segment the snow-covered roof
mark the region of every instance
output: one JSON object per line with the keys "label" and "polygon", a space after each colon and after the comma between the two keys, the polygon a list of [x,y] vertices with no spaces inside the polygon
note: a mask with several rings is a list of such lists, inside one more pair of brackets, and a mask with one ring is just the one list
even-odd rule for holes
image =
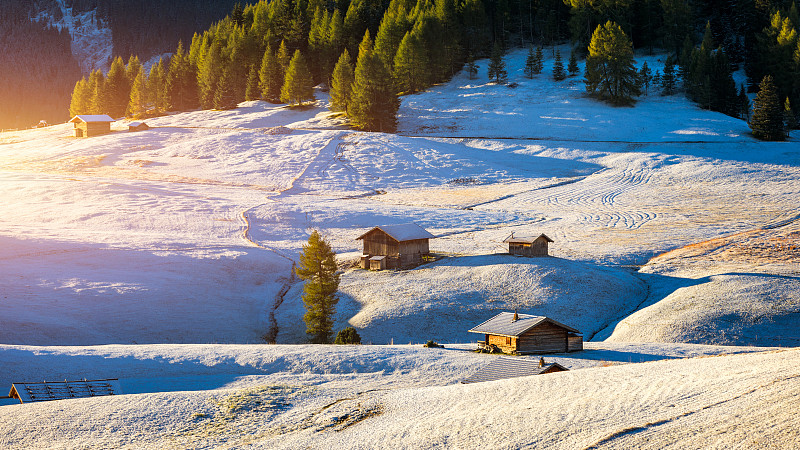
{"label": "snow-covered roof", "polygon": [[507,312],[501,312],[501,313],[468,331],[474,333],[488,334],[505,336],[516,337],[521,335],[530,329],[543,323],[548,322],[572,332],[577,333],[581,333],[577,330],[547,317],[524,314],[518,314],[518,320],[513,320],[515,313]]}
{"label": "snow-covered roof", "polygon": [[461,382],[464,384],[489,381],[527,376],[538,375],[555,368],[559,371],[564,371],[569,370],[557,363],[547,363],[542,366],[540,366],[538,361],[515,358],[501,357],[495,359],[491,362]]}
{"label": "snow-covered roof", "polygon": [[114,122],[114,119],[107,115],[75,115],[68,123],[84,122],[88,123],[97,122]]}
{"label": "snow-covered roof", "polygon": [[113,379],[67,381],[23,383],[13,383],[9,395],[10,397],[18,399],[23,403],[68,399],[73,398],[91,397],[109,395],[117,395],[122,393],[121,386],[117,378]]}
{"label": "snow-covered roof", "polygon": [[400,224],[377,226],[355,239],[362,239],[371,232],[377,229],[382,231],[397,241],[406,241],[411,240],[436,238],[433,235],[415,223],[407,223],[405,224]]}
{"label": "snow-covered roof", "polygon": [[368,259],[371,261],[380,261],[386,258],[386,256],[384,255],[380,256],[374,256]]}
{"label": "snow-covered roof", "polygon": [[131,122],[127,125],[130,127],[137,127],[143,124],[141,123],[143,122],[133,121],[135,122]]}
{"label": "snow-covered roof", "polygon": [[510,236],[503,241],[505,243],[525,243],[530,244],[540,238],[544,238],[548,242],[555,242],[544,234],[540,235],[536,237],[519,236],[519,237]]}

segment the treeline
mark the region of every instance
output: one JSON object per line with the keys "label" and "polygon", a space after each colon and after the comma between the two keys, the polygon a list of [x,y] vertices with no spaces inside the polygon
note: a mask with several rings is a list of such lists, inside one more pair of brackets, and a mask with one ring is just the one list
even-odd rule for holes
{"label": "treeline", "polygon": [[0,57],[0,129],[29,127],[41,120],[52,122],[66,121],[66,113],[64,106],[69,100],[71,91],[76,79],[80,76],[80,70],[71,53],[71,38],[66,31],[61,32],[38,22],[32,22],[28,16],[29,6],[24,3],[10,2],[3,5],[3,14],[0,14]]}

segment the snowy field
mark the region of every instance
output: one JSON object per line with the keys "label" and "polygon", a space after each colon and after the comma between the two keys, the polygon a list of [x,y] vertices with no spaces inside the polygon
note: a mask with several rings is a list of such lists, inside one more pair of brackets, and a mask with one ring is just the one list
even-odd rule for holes
{"label": "snowy field", "polygon": [[[798,446],[798,351],[773,348],[800,346],[800,151],[796,138],[782,144],[753,141],[745,122],[700,109],[681,97],[644,96],[634,107],[614,108],[585,97],[581,80],[551,81],[551,58],[533,81],[522,77],[525,50],[507,57],[511,87],[487,83],[484,60],[477,80],[460,73],[453,80],[402,100],[397,135],[353,132],[327,113],[327,94],[319,92],[317,105],[301,109],[250,101],[231,111],[195,111],[147,120],[151,130],[128,134],[125,120],[114,123],[108,136],[72,139],[69,125],[0,134],[0,316],[0,389],[18,381],[119,377],[127,396],[0,407],[0,447],[259,448],[368,448],[378,441],[389,447],[705,448]],[[553,356],[571,372],[470,386],[457,385],[491,357],[468,352],[477,336],[465,331],[502,310],[547,315],[581,330],[590,341],[584,353]],[[371,344],[417,344],[432,339],[447,343],[445,351],[404,345],[351,347],[262,345],[268,339],[284,344],[305,344],[300,284],[290,276],[292,265],[313,228],[322,231],[337,252],[343,271],[336,328],[352,325]],[[351,267],[360,253],[359,235],[373,226],[414,221],[436,235],[430,249],[443,258],[410,271],[373,273]],[[512,233],[553,237],[550,258],[529,259],[507,256],[502,241]],[[657,57],[640,57],[653,68],[662,68]]]}

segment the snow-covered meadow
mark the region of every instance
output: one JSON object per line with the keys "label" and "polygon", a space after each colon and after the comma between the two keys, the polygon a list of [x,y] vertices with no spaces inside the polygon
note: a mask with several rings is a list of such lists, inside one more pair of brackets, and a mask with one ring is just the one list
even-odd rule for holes
{"label": "snow-covered meadow", "polygon": [[[69,125],[0,134],[0,367],[0,389],[27,380],[119,377],[127,396],[0,407],[0,447],[263,447],[374,447],[378,441],[389,447],[720,447],[777,442],[785,449],[798,444],[797,351],[766,348],[800,345],[800,144],[753,141],[743,121],[699,109],[681,97],[644,96],[634,107],[614,108],[585,97],[578,77],[555,83],[549,78],[551,58],[537,79],[523,79],[524,50],[506,57],[513,88],[487,83],[484,60],[477,80],[460,73],[450,82],[402,99],[397,135],[353,132],[327,113],[325,92],[314,107],[296,109],[250,101],[231,111],[195,111],[147,120],[151,130],[128,134],[125,121],[115,122],[110,135],[86,139],[71,138]],[[503,309],[552,316],[594,338],[584,353],[554,356],[572,372],[473,386],[455,386],[491,358],[469,352],[474,337],[465,331]],[[336,329],[351,325],[372,344],[414,344],[433,339],[448,343],[445,351],[405,345],[349,347],[263,344],[266,337],[285,344],[305,343],[300,285],[290,277],[292,265],[312,229],[321,230],[339,254],[343,271]],[[351,267],[361,248],[356,238],[371,226],[414,221],[436,235],[430,246],[442,259],[405,272],[372,273]],[[512,234],[548,234],[552,257],[535,259],[508,257],[501,240]],[[658,57],[640,57],[652,67],[660,68]],[[506,414],[520,426],[505,432]]]}

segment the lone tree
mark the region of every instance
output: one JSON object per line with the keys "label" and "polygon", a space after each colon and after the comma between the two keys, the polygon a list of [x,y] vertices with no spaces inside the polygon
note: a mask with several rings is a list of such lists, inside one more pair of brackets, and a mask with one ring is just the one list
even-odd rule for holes
{"label": "lone tree", "polygon": [[573,47],[570,53],[569,63],[568,64],[567,69],[569,73],[569,76],[576,76],[580,70],[578,65],[576,52]]}
{"label": "lone tree", "polygon": [[488,78],[498,84],[506,83],[505,82],[507,78],[507,73],[505,69],[505,63],[503,59],[503,51],[498,42],[495,42],[487,70]]}
{"label": "lone tree", "polygon": [[759,91],[753,103],[753,110],[749,124],[753,134],[757,139],[771,141],[781,141],[785,139],[784,122],[784,112],[777,93],[777,89],[774,83],[772,76],[768,75],[762,79],[759,87]]}
{"label": "lone tree", "polygon": [[590,54],[586,57],[585,80],[587,92],[616,105],[632,104],[634,96],[638,96],[640,92],[637,81],[637,71],[634,65],[632,44],[630,40],[620,27],[616,23],[609,21],[604,25],[599,25],[594,32],[588,49]]}
{"label": "lone tree", "polygon": [[332,337],[333,319],[338,298],[336,294],[340,280],[335,259],[335,254],[327,243],[315,229],[310,236],[307,244],[303,246],[303,251],[300,255],[300,264],[295,270],[298,277],[305,281],[302,298],[307,311],[303,318],[306,324],[307,329],[306,333],[310,335],[313,343],[329,343]]}
{"label": "lone tree", "polygon": [[560,81],[564,80],[567,76],[561,58],[560,52],[557,48],[554,59],[553,70],[553,79],[556,81]]}

